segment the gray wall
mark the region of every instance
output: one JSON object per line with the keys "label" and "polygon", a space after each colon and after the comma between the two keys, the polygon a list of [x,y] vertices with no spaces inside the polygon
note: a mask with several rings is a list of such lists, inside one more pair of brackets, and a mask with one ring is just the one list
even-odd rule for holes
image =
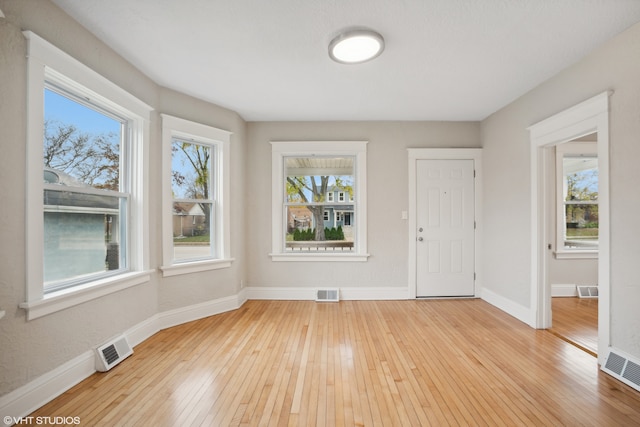
{"label": "gray wall", "polygon": [[[401,211],[408,211],[408,159],[407,148],[479,147],[479,123],[473,122],[249,122],[248,127],[248,168],[250,172],[247,183],[246,204],[251,219],[247,225],[248,282],[250,286],[305,287],[323,286],[352,287],[406,287],[408,283],[408,220],[401,220]],[[272,262],[269,256],[271,249],[271,141],[293,141],[299,140],[367,140],[367,205],[368,251],[371,255],[367,262]]]}
{"label": "gray wall", "polygon": [[637,212],[639,208],[637,183],[640,178],[638,163],[640,156],[640,23],[606,43],[588,56],[489,117],[482,122],[483,159],[485,168],[484,186],[484,230],[486,238],[484,248],[484,287],[526,307],[530,307],[530,262],[532,243],[530,233],[531,209],[529,137],[527,127],[609,89],[616,91],[610,98],[610,148],[611,272],[611,342],[618,348],[640,358],[640,318],[636,307],[640,297],[640,281],[637,270],[640,248],[633,226],[637,221]]}
{"label": "gray wall", "polygon": [[[611,100],[611,238],[612,342],[618,347],[640,358],[640,318],[635,307],[640,299],[640,285],[635,267],[640,256],[640,248],[634,228],[639,203],[635,183],[640,172],[636,162],[640,155],[640,24],[614,39],[581,61],[480,123],[405,122],[245,123],[236,113],[157,86],[47,0],[0,0],[6,19],[0,19],[0,121],[2,152],[0,159],[1,206],[0,225],[0,308],[8,312],[0,322],[0,395],[14,390],[109,338],[161,312],[238,294],[241,280],[252,286],[313,286],[319,283],[341,286],[407,286],[407,222],[400,219],[400,211],[408,209],[407,147],[483,147],[484,286],[499,296],[528,308],[530,304],[530,167],[528,126],[610,88],[616,91]],[[153,107],[150,158],[150,259],[152,269],[161,265],[160,111],[232,131],[232,254],[236,259],[231,268],[164,279],[155,272],[150,283],[131,288],[28,322],[23,310],[17,308],[25,299],[25,110],[26,42],[20,30],[32,30]],[[271,247],[271,181],[270,140],[368,140],[368,187],[369,261],[365,263],[273,263],[268,255]]]}
{"label": "gray wall", "polygon": [[245,187],[245,123],[236,113],[160,87],[112,51],[50,2],[43,0],[0,0],[0,8],[7,18],[0,20],[0,142],[2,149],[0,164],[0,307],[7,315],[0,320],[0,395],[18,388],[120,333],[164,311],[237,294],[243,277],[244,241],[242,234],[244,219],[244,198],[242,190],[231,195],[232,231],[231,253],[236,259],[231,268],[164,279],[157,273],[153,273],[151,282],[122,291],[30,321],[26,321],[25,312],[17,306],[25,300],[25,215],[26,67],[26,40],[20,31],[31,30],[156,109],[151,116],[149,172],[150,194],[150,265],[154,270],[162,263],[161,232],[161,132],[160,111],[234,132],[231,142],[232,189]]}

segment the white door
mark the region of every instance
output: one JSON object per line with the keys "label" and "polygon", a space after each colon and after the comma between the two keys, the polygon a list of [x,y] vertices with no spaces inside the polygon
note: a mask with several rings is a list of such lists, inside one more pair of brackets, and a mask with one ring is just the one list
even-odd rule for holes
{"label": "white door", "polygon": [[417,192],[416,207],[416,231],[417,297],[474,296],[474,289],[475,252],[474,247],[475,227],[474,204],[474,160],[418,160],[416,167],[416,188]]}

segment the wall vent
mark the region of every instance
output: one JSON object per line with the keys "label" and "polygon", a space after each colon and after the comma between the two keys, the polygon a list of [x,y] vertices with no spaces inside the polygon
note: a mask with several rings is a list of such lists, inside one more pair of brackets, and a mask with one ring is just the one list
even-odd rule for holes
{"label": "wall vent", "polygon": [[316,302],[339,302],[339,289],[318,289],[316,296]]}
{"label": "wall vent", "polygon": [[596,285],[578,285],[577,288],[577,292],[579,297],[582,298],[598,298],[598,286]]}
{"label": "wall vent", "polygon": [[124,359],[133,353],[132,349],[124,335],[122,335],[97,348],[96,349],[96,370],[102,372],[106,372],[119,363]]}
{"label": "wall vent", "polygon": [[609,347],[608,352],[604,363],[601,367],[602,370],[635,389],[640,391],[640,362],[632,360],[630,356],[616,349]]}

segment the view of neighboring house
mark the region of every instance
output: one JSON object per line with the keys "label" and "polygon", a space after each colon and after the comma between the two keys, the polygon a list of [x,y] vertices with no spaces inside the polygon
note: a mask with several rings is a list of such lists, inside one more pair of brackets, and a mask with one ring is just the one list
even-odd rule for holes
{"label": "view of neighboring house", "polygon": [[173,206],[173,231],[174,237],[180,237],[202,235],[205,231],[205,214],[199,203],[176,202]]}
{"label": "view of neighboring house", "polygon": [[84,184],[65,172],[50,168],[44,168],[44,181],[47,186],[44,192],[44,279],[46,283],[52,283],[65,278],[81,276],[107,270],[117,270],[119,266],[118,244],[120,230],[118,216],[118,198],[108,195],[86,193],[91,186]]}
{"label": "view of neighboring house", "polygon": [[[326,194],[326,203],[323,215],[323,226],[326,228],[334,228],[343,227],[343,229],[354,226],[355,221],[353,199],[351,193],[342,188],[334,186]],[[304,206],[291,206],[288,210],[288,229],[290,233],[296,229],[301,230],[312,229],[316,228],[311,211]]]}

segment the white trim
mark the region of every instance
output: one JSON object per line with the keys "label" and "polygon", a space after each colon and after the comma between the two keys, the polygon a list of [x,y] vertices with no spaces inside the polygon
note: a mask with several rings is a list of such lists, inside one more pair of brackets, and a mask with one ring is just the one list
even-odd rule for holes
{"label": "white trim", "polygon": [[[547,281],[546,241],[549,228],[549,200],[544,182],[545,155],[544,150],[559,144],[596,132],[597,136],[599,176],[599,245],[598,268],[599,299],[598,306],[598,348],[604,349],[610,347],[610,226],[609,185],[609,98],[614,91],[607,91],[593,97],[577,105],[529,127],[530,135],[531,170],[531,240],[533,247],[531,254],[531,303],[529,324],[533,327],[544,329],[551,326],[551,292],[550,285]],[[598,362],[603,363],[605,354],[599,351]]]}
{"label": "white trim", "polygon": [[[151,107],[30,31],[23,31],[28,43],[27,80],[27,152],[26,167],[27,174],[26,197],[26,301],[19,306],[27,309],[27,319],[33,319],[149,280],[149,246],[148,205],[148,181],[145,177],[148,170],[149,127]],[[107,277],[60,292],[44,294],[43,251],[44,226],[42,221],[43,207],[42,151],[43,147],[44,101],[45,81],[55,83],[87,98],[127,119],[129,128],[129,155],[134,168],[125,175],[130,181],[128,190],[132,195],[129,205],[129,236],[127,247],[129,254],[129,272],[115,277]]]}
{"label": "white trim", "polygon": [[[162,221],[163,265],[162,269],[164,277],[214,269],[227,268],[231,266],[231,239],[230,231],[231,227],[230,188],[230,144],[231,132],[206,125],[165,114],[161,114],[162,122],[162,168],[163,172],[162,181],[163,186]],[[215,223],[213,224],[215,237],[214,241],[216,258],[183,262],[174,262],[173,255],[173,229],[172,206],[174,200],[171,188],[172,154],[171,150],[173,138],[180,138],[203,144],[209,145],[216,148],[215,152],[213,169],[217,172],[214,180],[216,199],[213,204],[215,211],[213,215]]]}
{"label": "white trim", "polygon": [[474,187],[475,197],[475,218],[476,222],[475,239],[475,269],[476,277],[474,287],[474,295],[477,295],[482,286],[482,199],[482,148],[474,148],[432,149],[426,148],[408,148],[409,209],[408,234],[409,238],[408,273],[408,298],[412,299],[417,297],[417,267],[416,250],[417,228],[416,209],[417,203],[416,164],[417,160],[473,160],[475,173]]}
{"label": "white trim", "polygon": [[[367,141],[271,141],[272,151],[272,248],[270,255],[273,261],[357,261],[362,262],[368,260],[367,242]],[[354,215],[356,240],[353,252],[342,254],[338,252],[330,254],[307,253],[303,254],[290,254],[284,250],[284,238],[286,227],[286,215],[283,210],[284,194],[284,158],[288,156],[314,156],[355,156],[355,210]]]}
{"label": "white trim", "polygon": [[1,425],[8,426],[14,424],[4,422],[6,417],[18,418],[26,416],[90,376],[95,372],[95,354],[94,350],[88,350],[80,355],[24,385],[0,397],[0,413],[3,417]]}
{"label": "white trim", "polygon": [[169,277],[177,275],[206,271],[229,268],[235,259],[231,258],[232,259],[221,259],[198,261],[188,262],[166,266],[161,266],[160,269],[163,273],[163,277]]}
{"label": "white trim", "polygon": [[343,300],[358,300],[362,301],[367,300],[408,300],[408,287],[404,286],[384,287],[344,287],[340,288],[340,298]]}
{"label": "white trim", "polygon": [[[564,185],[565,181],[564,168],[564,154],[579,154],[597,156],[597,142],[584,142],[576,143],[568,142],[556,146],[555,167],[555,189],[556,193],[555,202],[556,223],[555,236],[555,255],[556,259],[598,259],[598,249],[579,249],[565,248],[565,232],[566,226]],[[583,204],[593,204],[598,205],[597,201],[594,202],[583,202]]]}
{"label": "white trim", "polygon": [[248,300],[315,300],[316,295],[315,288],[283,287],[252,286],[244,288]]}
{"label": "white trim", "polygon": [[551,284],[551,297],[573,297],[577,296],[577,291],[576,284]]}
{"label": "white trim", "polygon": [[493,292],[489,289],[483,288],[480,292],[480,298],[490,304],[523,322],[529,324],[530,312],[529,308],[516,303],[511,300]]}
{"label": "white trim", "polygon": [[365,262],[368,260],[369,254],[361,254],[347,253],[341,254],[340,252],[332,253],[324,253],[320,252],[318,253],[273,253],[269,254],[273,262]]}
{"label": "white trim", "polygon": [[555,258],[558,259],[598,259],[599,253],[598,251],[590,250],[575,250],[571,251],[567,250],[559,250],[554,252]]}
{"label": "white trim", "polygon": [[[252,300],[304,300],[315,301],[317,288],[297,287],[282,287],[254,286],[245,288],[246,290],[247,299]],[[350,286],[348,287],[337,287],[340,292],[340,300],[407,300],[407,286],[387,287],[364,287]]]}
{"label": "white trim", "polygon": [[[8,416],[14,418],[24,417],[60,395],[72,387],[95,373],[95,352],[92,348],[78,356],[22,386],[0,397],[0,413],[4,418]],[[124,334],[133,347],[138,345],[159,331],[191,321],[207,317],[240,308],[246,302],[245,291],[241,290],[237,295],[210,301],[157,314],[128,329]]]}
{"label": "white trim", "polygon": [[158,325],[160,330],[170,328],[182,324],[214,315],[234,310],[240,308],[246,300],[241,299],[237,294],[231,296],[196,304],[164,312],[159,315]]}
{"label": "white trim", "polygon": [[25,309],[27,313],[27,320],[32,320],[100,297],[135,286],[149,282],[151,271],[127,273],[99,280],[54,292],[45,294],[41,299],[29,301],[19,304],[19,307]]}

